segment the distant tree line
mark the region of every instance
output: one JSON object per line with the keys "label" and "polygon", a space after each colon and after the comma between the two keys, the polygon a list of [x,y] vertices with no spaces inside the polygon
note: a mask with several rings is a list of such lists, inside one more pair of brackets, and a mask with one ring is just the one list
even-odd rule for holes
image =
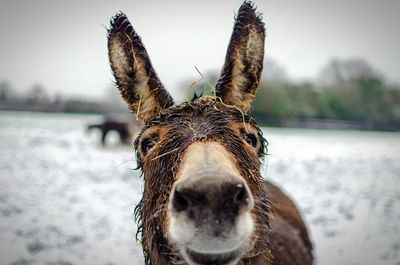
{"label": "distant tree line", "polygon": [[[398,85],[388,84],[384,77],[364,60],[360,59],[333,59],[322,70],[320,76],[317,80],[297,82],[291,80],[280,66],[270,61],[265,62],[263,79],[255,99],[251,113],[261,125],[295,127],[336,128],[372,129],[377,130],[400,130],[400,89]],[[59,95],[51,98],[44,87],[40,85],[35,85],[22,94],[18,94],[8,82],[0,82],[0,109],[56,112],[87,113],[127,112],[128,108],[121,98],[116,88],[110,87],[102,99],[91,99],[83,97],[75,98],[66,98]],[[187,94],[187,99],[193,98],[194,94],[201,95],[212,95],[219,73],[212,72],[207,74],[199,80],[182,82],[182,88]]]}
{"label": "distant tree line", "polygon": [[108,89],[103,99],[97,99],[89,98],[84,96],[74,97],[64,97],[60,95],[50,96],[45,88],[41,84],[36,84],[22,94],[13,89],[10,83],[4,81],[0,83],[0,110],[36,111],[47,112],[85,113],[95,113],[128,112],[128,109],[123,101],[122,101],[117,89],[113,88]]}
{"label": "distant tree line", "polygon": [[326,119],[358,122],[361,128],[369,129],[392,130],[400,130],[400,88],[388,85],[383,77],[363,60],[358,59],[340,60],[334,59],[323,70],[320,82],[312,82],[294,83],[284,80],[273,82],[264,81],[256,98],[253,111],[253,115],[260,121],[265,124],[280,126],[288,119],[297,119],[301,120],[314,119]]}

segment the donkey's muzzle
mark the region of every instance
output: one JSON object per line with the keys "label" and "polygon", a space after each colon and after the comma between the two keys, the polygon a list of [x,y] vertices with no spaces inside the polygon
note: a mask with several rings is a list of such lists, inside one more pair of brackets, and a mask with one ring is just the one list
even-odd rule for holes
{"label": "donkey's muzzle", "polygon": [[226,181],[222,182],[216,177],[207,177],[205,178],[197,178],[197,180],[187,185],[183,182],[176,185],[171,199],[173,210],[179,212],[187,212],[189,219],[195,219],[199,218],[204,221],[205,216],[212,218],[212,215],[218,223],[218,218],[233,219],[243,210],[252,208],[252,201],[250,193],[247,186],[243,181],[239,180]]}
{"label": "donkey's muzzle", "polygon": [[196,227],[203,227],[205,226],[214,231],[214,236],[220,236],[226,228],[235,224],[240,214],[251,209],[254,204],[247,186],[242,180],[234,179],[226,181],[222,181],[217,177],[207,177],[205,178],[196,178],[196,181],[188,183],[184,182],[178,182],[173,191],[171,202],[172,210],[179,214],[183,214],[194,223]]}
{"label": "donkey's muzzle", "polygon": [[236,160],[221,144],[214,142],[200,143],[190,145],[184,156],[174,184],[170,194],[168,209],[168,223],[169,237],[178,247],[185,257],[193,262],[188,264],[226,264],[225,259],[233,260],[244,251],[251,237],[254,226],[254,221],[251,213],[254,205],[254,200],[245,177],[241,175],[236,165]]}

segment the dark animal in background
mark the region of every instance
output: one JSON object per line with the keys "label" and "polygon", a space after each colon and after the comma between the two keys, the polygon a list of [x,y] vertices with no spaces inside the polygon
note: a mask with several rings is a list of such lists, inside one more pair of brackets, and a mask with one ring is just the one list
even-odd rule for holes
{"label": "dark animal in background", "polygon": [[131,140],[136,133],[140,128],[139,122],[135,119],[133,119],[133,115],[129,114],[130,115],[116,114],[108,114],[103,117],[103,121],[95,123],[91,123],[87,125],[87,131],[89,132],[95,129],[100,130],[101,134],[101,142],[104,147],[107,141],[107,135],[111,132],[115,132],[119,135],[120,143],[125,144],[132,144]]}
{"label": "dark animal in background", "polygon": [[102,123],[90,124],[87,126],[87,130],[90,131],[94,129],[99,129],[101,132],[101,142],[104,147],[106,144],[106,138],[109,132],[114,131],[118,133],[119,134],[121,143],[127,144],[129,143],[130,135],[128,124],[123,122],[110,120],[106,120]]}
{"label": "dark animal in background", "polygon": [[263,64],[265,32],[263,24],[252,3],[247,1],[239,8],[221,76],[216,86],[215,96],[205,96],[176,105],[158,78],[140,38],[124,14],[120,13],[113,18],[108,33],[108,43],[110,62],[119,89],[123,98],[145,124],[135,142],[138,164],[144,175],[144,190],[143,197],[136,209],[144,255],[146,264],[158,265],[175,264],[204,265],[222,265],[313,264],[312,247],[305,224],[293,202],[277,187],[263,179],[260,173],[260,160],[264,157],[265,139],[255,121],[247,114],[259,83]]}

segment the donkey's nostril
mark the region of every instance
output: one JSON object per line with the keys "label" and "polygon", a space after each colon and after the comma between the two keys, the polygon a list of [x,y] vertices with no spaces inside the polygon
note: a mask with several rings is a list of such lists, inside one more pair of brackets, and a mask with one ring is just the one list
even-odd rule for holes
{"label": "donkey's nostril", "polygon": [[189,209],[190,208],[203,207],[207,207],[208,203],[207,192],[203,191],[196,186],[196,185],[189,187],[181,187],[183,186],[178,184],[175,188],[174,193],[173,191],[172,205],[175,211],[184,211]]}
{"label": "donkey's nostril", "polygon": [[173,206],[176,211],[182,211],[186,210],[189,206],[190,203],[188,195],[186,191],[185,190],[181,191],[178,191],[176,188],[175,190],[173,200]]}
{"label": "donkey's nostril", "polygon": [[247,190],[245,186],[241,183],[240,183],[236,185],[236,192],[234,196],[234,203],[235,203],[241,206],[245,206],[249,204],[249,195]]}

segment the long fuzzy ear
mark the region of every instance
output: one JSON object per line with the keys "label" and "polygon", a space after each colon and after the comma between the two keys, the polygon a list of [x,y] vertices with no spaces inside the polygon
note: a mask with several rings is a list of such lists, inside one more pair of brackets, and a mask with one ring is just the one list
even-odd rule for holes
{"label": "long fuzzy ear", "polygon": [[152,66],[150,59],[142,43],[141,39],[131,25],[125,14],[120,13],[111,19],[111,26],[108,32],[108,43],[109,59],[116,81],[118,87],[123,98],[128,104],[130,109],[137,114],[140,119],[146,122],[158,116],[161,111],[173,105],[173,99],[164,88]]}
{"label": "long fuzzy ear", "polygon": [[261,20],[261,16],[255,12],[254,4],[246,0],[240,8],[235,23],[233,31],[228,48],[224,66],[222,70],[221,76],[216,86],[216,95],[222,98],[224,102],[231,105],[235,105],[244,111],[248,111],[254,98],[256,90],[259,84],[260,79],[263,66],[265,33],[264,24]]}

